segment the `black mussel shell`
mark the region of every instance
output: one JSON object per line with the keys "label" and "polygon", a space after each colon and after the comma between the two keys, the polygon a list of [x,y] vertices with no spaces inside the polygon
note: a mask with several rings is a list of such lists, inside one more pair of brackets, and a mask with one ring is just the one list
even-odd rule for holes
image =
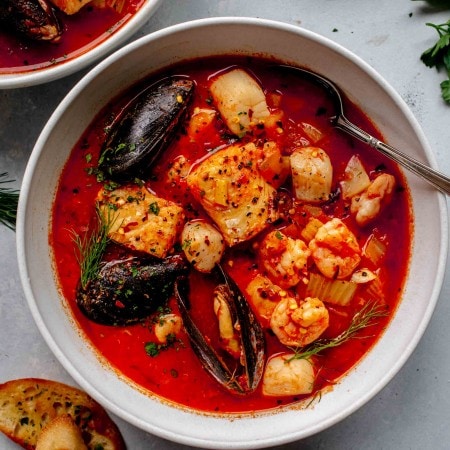
{"label": "black mussel shell", "polygon": [[46,0],[0,0],[0,21],[1,27],[24,36],[32,40],[53,41],[58,41],[62,32],[62,28],[55,14],[54,7]]}
{"label": "black mussel shell", "polygon": [[192,348],[204,367],[221,385],[232,393],[243,395],[253,392],[257,389],[262,377],[265,363],[265,343],[264,334],[260,324],[251,309],[245,297],[231,277],[219,266],[215,270],[216,277],[220,280],[218,286],[232,314],[238,324],[242,349],[242,354],[238,367],[230,368],[226,362],[204,337],[190,315],[189,311],[190,307],[189,296],[190,289],[189,278],[182,276],[175,281],[175,296],[183,320],[183,324],[191,342]]}
{"label": "black mussel shell", "polygon": [[131,257],[124,260],[115,260],[104,264],[96,278],[88,283],[86,288],[78,287],[76,299],[78,307],[87,317],[95,322],[106,325],[124,325],[134,323],[148,316],[166,303],[173,293],[173,286],[177,277],[186,273],[188,269],[185,261],[180,255],[174,255],[161,260],[136,257]]}
{"label": "black mussel shell", "polygon": [[186,78],[178,77],[169,77],[161,80],[149,87],[132,100],[126,107],[112,127],[111,133],[103,146],[99,162],[99,169],[105,174],[106,178],[121,182],[131,181],[142,176],[145,171],[149,168],[174,137],[178,128],[184,122],[189,104],[194,92],[194,82]]}

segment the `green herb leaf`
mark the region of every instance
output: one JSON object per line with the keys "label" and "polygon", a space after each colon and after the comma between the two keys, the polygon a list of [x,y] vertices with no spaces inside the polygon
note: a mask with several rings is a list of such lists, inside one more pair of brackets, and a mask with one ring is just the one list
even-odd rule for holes
{"label": "green herb leaf", "polygon": [[444,80],[444,81],[440,83],[441,91],[444,101],[450,104],[450,79],[446,80]]}
{"label": "green herb leaf", "polygon": [[[19,191],[8,188],[0,187],[0,222],[7,227],[14,231],[15,230],[17,214],[17,209],[19,197]],[[1,180],[9,175],[5,172],[0,174],[0,185],[5,183],[9,183],[14,180]]]}
{"label": "green herb leaf", "polygon": [[450,47],[448,47],[446,52],[443,56],[443,63],[448,72],[450,73]]}
{"label": "green herb leaf", "polygon": [[156,202],[152,202],[149,206],[149,212],[151,212],[156,215],[158,215],[160,211],[160,208],[157,202],[155,201]]}
{"label": "green herb leaf", "polygon": [[442,97],[446,102],[450,104],[450,96],[448,82],[450,80],[450,20],[441,24],[428,23],[425,25],[432,27],[437,31],[439,38],[433,46],[422,53],[421,58],[422,62],[428,67],[435,67],[438,69],[444,67],[447,73],[447,78],[449,79],[441,83],[441,89]]}
{"label": "green herb leaf", "polygon": [[110,240],[109,236],[109,232],[115,221],[110,208],[105,218],[97,207],[97,212],[98,224],[96,229],[90,234],[87,232],[82,236],[72,231],[72,238],[77,250],[77,258],[81,271],[81,276],[80,280],[83,288],[87,286],[88,282],[94,279],[98,275],[103,255]]}
{"label": "green herb leaf", "polygon": [[155,357],[159,355],[161,349],[159,344],[158,344],[154,342],[147,342],[144,347],[147,354],[152,357]]}
{"label": "green herb leaf", "polygon": [[375,302],[368,302],[359,312],[355,314],[348,328],[338,336],[332,339],[320,339],[305,347],[299,351],[295,351],[295,355],[292,359],[307,359],[327,349],[337,347],[355,336],[360,330],[376,324],[378,319],[387,315],[386,307],[378,304]]}

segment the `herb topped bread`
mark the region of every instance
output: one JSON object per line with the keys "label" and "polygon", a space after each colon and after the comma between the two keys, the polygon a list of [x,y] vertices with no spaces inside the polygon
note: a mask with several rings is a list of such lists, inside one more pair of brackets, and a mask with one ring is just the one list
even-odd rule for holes
{"label": "herb topped bread", "polygon": [[125,450],[125,444],[119,430],[103,408],[86,393],[76,388],[55,381],[33,378],[13,380],[0,385],[0,430],[12,440],[28,450],[40,450],[85,449],[94,450]]}

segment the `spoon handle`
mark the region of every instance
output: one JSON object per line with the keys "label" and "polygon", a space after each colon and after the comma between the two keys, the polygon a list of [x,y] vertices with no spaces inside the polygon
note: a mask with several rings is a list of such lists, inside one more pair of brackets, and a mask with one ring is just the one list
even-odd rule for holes
{"label": "spoon handle", "polygon": [[339,115],[336,120],[334,125],[379,151],[383,154],[416,174],[427,181],[436,188],[445,194],[450,196],[450,178],[409,156],[397,149],[375,138],[349,121],[344,115]]}

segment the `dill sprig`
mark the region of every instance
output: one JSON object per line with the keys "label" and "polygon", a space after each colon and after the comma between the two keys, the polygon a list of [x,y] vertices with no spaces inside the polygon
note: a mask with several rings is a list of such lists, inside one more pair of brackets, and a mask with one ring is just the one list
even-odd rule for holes
{"label": "dill sprig", "polygon": [[351,338],[356,337],[356,333],[363,329],[376,324],[378,319],[387,315],[385,307],[374,302],[369,302],[364,305],[362,309],[354,315],[348,328],[335,338],[331,339],[320,339],[305,347],[300,351],[296,350],[292,359],[307,359],[327,349],[339,346]]}
{"label": "dill sprig", "polygon": [[72,238],[77,250],[77,260],[81,270],[80,282],[83,290],[91,280],[95,279],[99,272],[103,256],[110,239],[108,235],[115,220],[109,209],[106,218],[97,207],[97,217],[98,221],[96,229],[90,233],[86,232],[82,237],[72,230]]}
{"label": "dill sprig", "polygon": [[[16,225],[17,211],[19,196],[19,191],[8,188],[2,187],[0,186],[0,222],[7,227],[14,231]],[[14,180],[1,180],[9,175],[5,172],[0,174],[0,185],[2,184],[11,182]]]}

